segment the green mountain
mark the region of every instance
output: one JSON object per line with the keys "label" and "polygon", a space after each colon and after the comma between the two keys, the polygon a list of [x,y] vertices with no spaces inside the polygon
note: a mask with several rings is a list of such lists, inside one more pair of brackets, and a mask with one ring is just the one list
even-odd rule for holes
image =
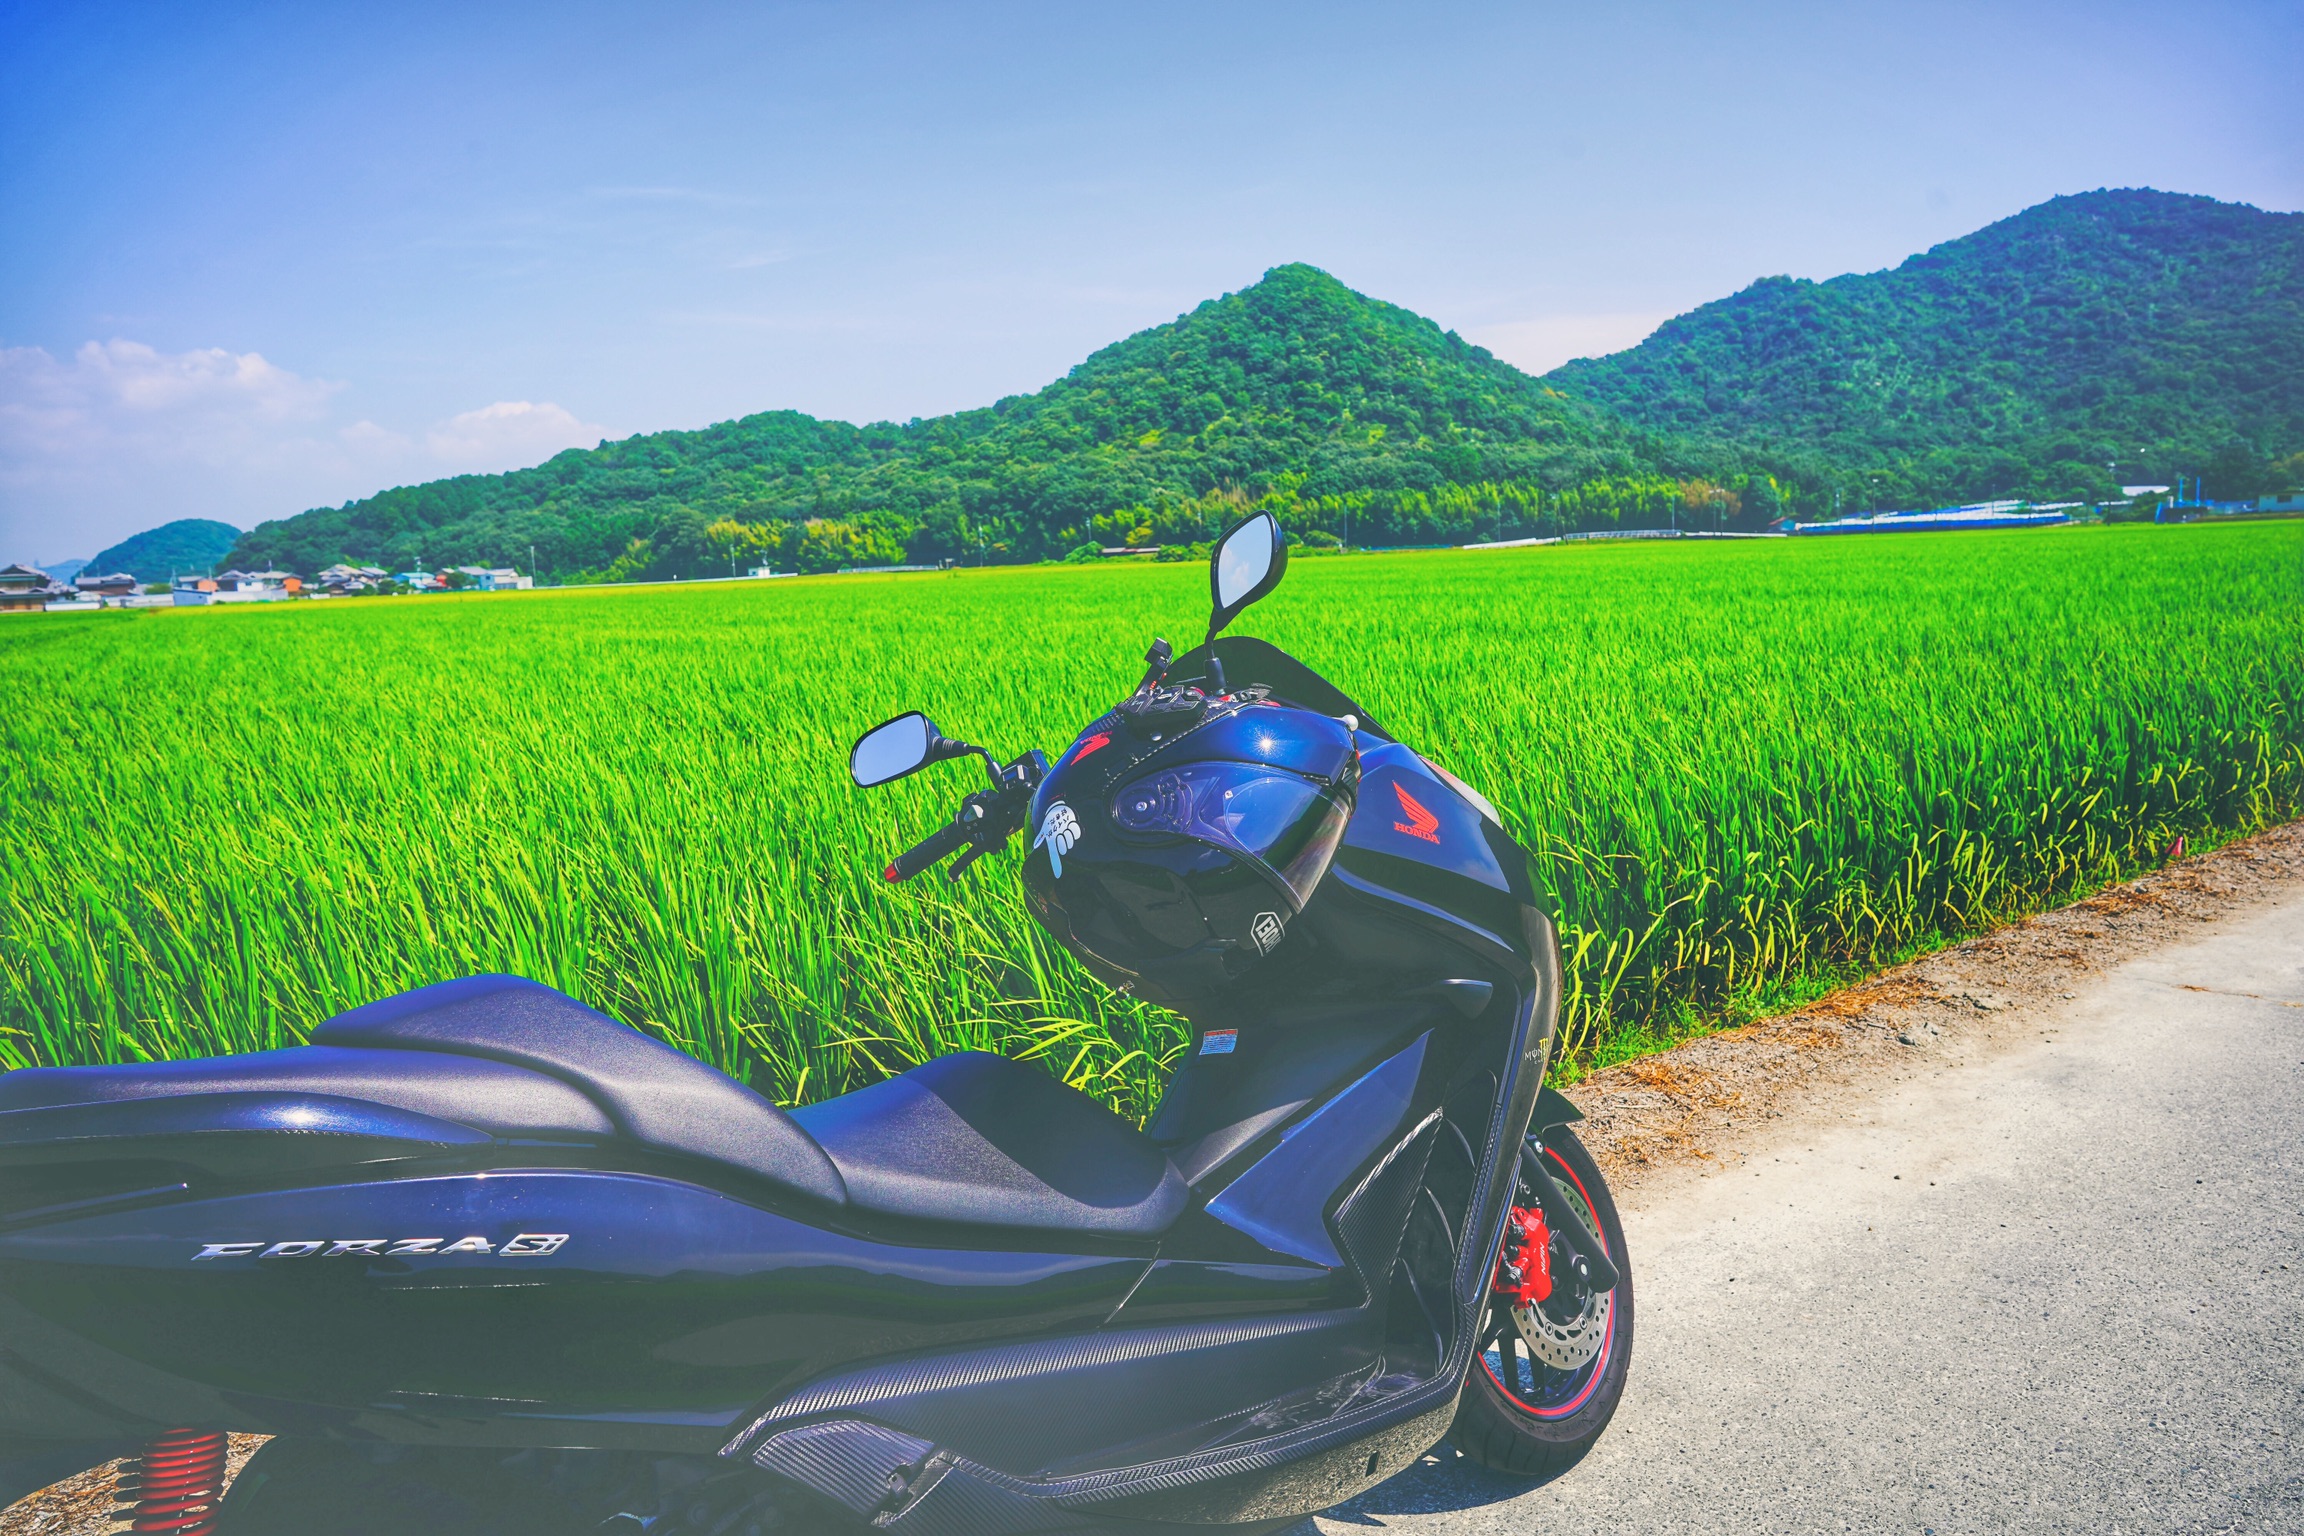
{"label": "green mountain", "polygon": [[947,417],[858,427],[784,411],[569,451],[529,471],[431,481],[257,527],[230,549],[230,563],[312,571],[334,562],[518,565],[564,581],[710,575],[766,560],[807,569],[954,558],[1041,559],[1097,544],[1192,544],[1250,505],[1271,506],[1294,532],[1367,545],[1455,542],[1688,519],[1715,527],[2007,494],[2103,499],[2124,483],[2206,475],[2212,496],[2251,495],[2304,475],[2304,218],[2146,190],[2062,197],[1881,272],[1816,283],[1775,277],[1668,323],[1639,347],[1532,378],[1437,325],[1298,264],[1098,352],[1046,389]]}
{"label": "green mountain", "polygon": [[222,562],[242,535],[240,529],[220,521],[192,518],[176,520],[134,535],[100,552],[84,567],[102,575],[124,571],[147,583],[167,580],[175,574],[205,572]]}
{"label": "green mountain", "polygon": [[1852,494],[1878,506],[2011,494],[2108,497],[2116,484],[2204,475],[2210,497],[2257,495],[2304,469],[2288,456],[2304,448],[2304,217],[2146,189],[2062,196],[1879,272],[1815,282],[1776,276],[1668,322],[1635,349],[1554,370],[1547,381],[1655,433],[1684,434],[1819,472],[1861,476]]}
{"label": "green mountain", "polygon": [[1326,274],[1299,264],[1102,350],[1040,392],[942,418],[859,427],[784,411],[569,451],[532,470],[430,482],[257,527],[231,551],[234,564],[308,570],[339,560],[527,563],[531,543],[546,573],[628,576],[723,573],[732,560],[785,559],[812,566],[945,557],[1047,558],[1089,542],[1202,537],[1245,499],[1277,495],[1297,522],[1351,519],[1355,542],[1424,542],[1537,529],[1541,492],[1596,482],[1623,487],[1585,494],[1601,517],[1626,496],[1660,502],[1655,470],[1707,467],[1705,452],[1683,467],[1663,447],[1413,313],[1356,294]]}

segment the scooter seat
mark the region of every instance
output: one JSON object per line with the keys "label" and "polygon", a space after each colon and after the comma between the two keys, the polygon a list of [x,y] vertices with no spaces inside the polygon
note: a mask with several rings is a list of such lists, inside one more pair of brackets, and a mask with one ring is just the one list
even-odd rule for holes
{"label": "scooter seat", "polygon": [[936,1222],[1147,1239],[1159,1236],[1184,1212],[1189,1188],[1160,1147],[1099,1103],[1028,1065],[982,1052],[940,1057],[893,1079],[792,1112],[794,1120],[830,1157],[845,1183],[852,1206],[880,1214]]}
{"label": "scooter seat", "polygon": [[421,988],[348,1011],[318,1026],[309,1045],[226,1057],[120,1066],[32,1069],[0,1074],[0,1111],[192,1094],[302,1092],[392,1105],[506,1136],[593,1135],[710,1161],[822,1202],[918,1220],[1131,1237],[1157,1237],[1183,1212],[1188,1188],[1161,1148],[1104,1107],[1031,1067],[979,1052],[941,1058],[889,1081],[789,1114],[723,1073],[553,990],[515,976],[483,975]]}
{"label": "scooter seat", "polygon": [[722,1163],[802,1194],[837,1204],[843,1201],[842,1179],[822,1150],[780,1108],[722,1072],[551,989],[515,976],[482,975],[429,986],[349,1010],[313,1031],[314,1045],[446,1054],[505,1063],[557,1078],[596,1102],[622,1136],[660,1150]]}

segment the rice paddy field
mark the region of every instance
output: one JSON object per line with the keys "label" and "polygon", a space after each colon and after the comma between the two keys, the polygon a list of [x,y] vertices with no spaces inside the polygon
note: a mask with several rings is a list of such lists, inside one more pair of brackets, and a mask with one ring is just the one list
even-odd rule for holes
{"label": "rice paddy field", "polygon": [[[871,794],[847,785],[844,751],[856,731],[908,705],[1001,752],[1058,747],[1132,685],[1154,634],[1189,644],[1206,614],[1200,566],[1042,568],[0,619],[0,1066],[240,1052],[293,1043],[335,1010],[474,970],[514,971],[566,990],[793,1103],[830,1095],[955,1048],[1028,1055],[1131,1115],[1146,1113],[1185,1034],[1173,1018],[1102,991],[1042,936],[1019,902],[1013,855],[983,860],[959,882],[882,883],[886,855],[937,825],[981,776],[956,763]],[[1399,734],[1487,793],[1535,856],[1568,950],[1567,1075],[2153,867],[2181,835],[2197,848],[2299,813],[2304,778],[2304,525],[2271,523],[1378,555],[1299,561],[1278,593],[1235,626],[1295,650]]]}

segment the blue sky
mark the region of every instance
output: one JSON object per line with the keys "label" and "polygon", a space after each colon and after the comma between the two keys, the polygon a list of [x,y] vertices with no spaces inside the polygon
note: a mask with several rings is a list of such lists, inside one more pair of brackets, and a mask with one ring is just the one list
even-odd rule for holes
{"label": "blue sky", "polygon": [[2295,68],[2304,55],[2304,4],[2221,4],[1303,5],[965,5],[35,6],[0,3],[0,559],[77,557],[173,516],[214,516],[242,526],[416,479],[531,464],[568,445],[784,407],[855,420],[931,415],[1038,388],[1097,347],[1298,259],[1436,319],[1532,370],[1631,344],[1660,320],[1767,275],[1871,271],[2061,192],[2141,184],[2292,210],[2304,206]]}

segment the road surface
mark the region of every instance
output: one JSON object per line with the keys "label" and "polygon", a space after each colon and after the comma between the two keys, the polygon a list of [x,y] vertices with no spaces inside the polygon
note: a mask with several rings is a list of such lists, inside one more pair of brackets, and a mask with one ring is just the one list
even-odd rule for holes
{"label": "road surface", "polygon": [[1898,1532],[1943,1536],[2007,1532],[2304,1532],[2304,895],[2288,895],[2212,925],[2198,939],[2107,970],[2060,1003],[1994,1020],[2001,1048],[1894,1083],[1863,1107],[1775,1121],[1712,1173],[1656,1181],[1625,1212],[1641,1305],[1629,1390],[1615,1421],[1583,1464],[1541,1487],[1492,1477],[1446,1451],[1288,1536],[1394,1531],[1433,1536],[1479,1533]]}

